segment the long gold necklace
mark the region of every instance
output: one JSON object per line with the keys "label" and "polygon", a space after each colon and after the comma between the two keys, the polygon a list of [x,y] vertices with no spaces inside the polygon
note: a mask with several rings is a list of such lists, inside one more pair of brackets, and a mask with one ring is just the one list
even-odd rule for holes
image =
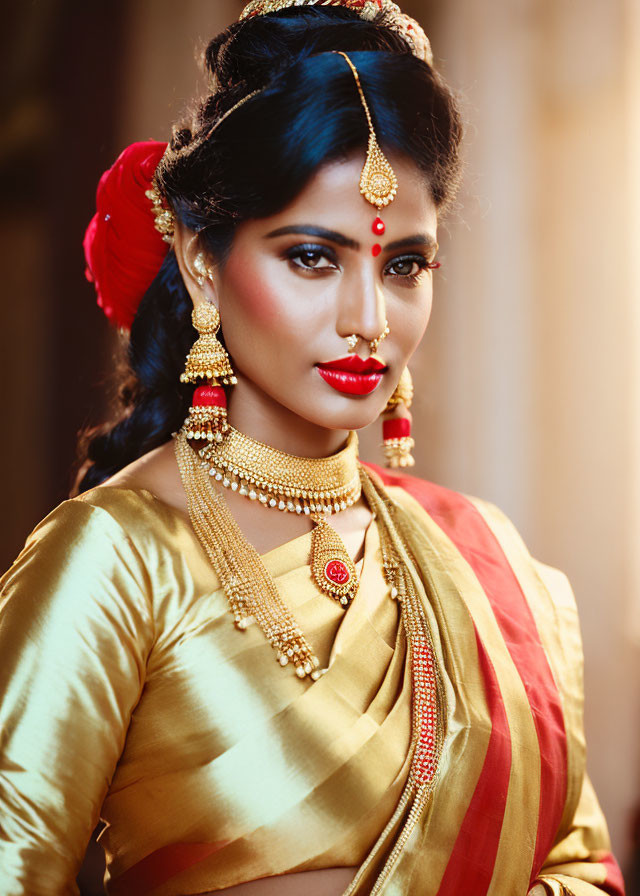
{"label": "long gold necklace", "polygon": [[327,458],[309,458],[292,455],[278,450],[229,427],[223,439],[211,442],[199,449],[203,468],[214,481],[246,498],[257,502],[266,508],[306,515],[313,520],[310,569],[313,580],[322,591],[345,608],[349,606],[357,591],[357,573],[354,564],[339,535],[326,520],[333,514],[341,512],[354,505],[360,499],[361,487],[358,458],[358,441],[356,432],[350,432],[345,448]]}

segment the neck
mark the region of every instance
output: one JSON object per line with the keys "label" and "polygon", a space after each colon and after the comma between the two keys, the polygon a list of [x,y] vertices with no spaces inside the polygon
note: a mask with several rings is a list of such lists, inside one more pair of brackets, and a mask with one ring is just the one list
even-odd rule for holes
{"label": "neck", "polygon": [[301,457],[317,458],[330,456],[344,447],[349,434],[348,430],[332,430],[314,424],[277,402],[257,387],[254,383],[239,377],[239,383],[230,390],[228,416],[230,424],[245,435],[281,451]]}

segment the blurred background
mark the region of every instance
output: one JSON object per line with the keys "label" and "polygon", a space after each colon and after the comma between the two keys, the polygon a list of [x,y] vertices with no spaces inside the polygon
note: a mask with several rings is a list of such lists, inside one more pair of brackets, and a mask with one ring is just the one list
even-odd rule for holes
{"label": "blurred background", "polygon": [[[418,475],[497,503],[511,516],[536,557],[567,571],[576,592],[582,622],[586,661],[586,719],[589,767],[632,893],[640,893],[636,877],[640,813],[640,0],[406,0],[402,7],[420,19],[431,36],[437,64],[461,98],[467,126],[465,179],[459,205],[443,224],[433,321],[414,364]],[[128,142],[149,138],[166,139],[171,125],[203,85],[197,57],[209,38],[236,18],[243,5],[239,0],[95,0],[91,3],[39,0],[21,4],[2,1],[1,55],[0,232],[3,278],[0,324],[5,435],[0,442],[3,503],[0,561],[8,567],[33,525],[69,492],[77,431],[105,415],[116,342],[84,277],[81,237],[93,211],[97,178]],[[379,461],[377,433],[365,437],[363,456]]]}

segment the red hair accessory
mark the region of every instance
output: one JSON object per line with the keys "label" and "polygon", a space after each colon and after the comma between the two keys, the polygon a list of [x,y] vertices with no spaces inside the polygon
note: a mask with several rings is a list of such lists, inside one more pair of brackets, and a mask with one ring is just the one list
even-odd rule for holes
{"label": "red hair accessory", "polygon": [[86,231],[83,243],[87,265],[86,276],[95,285],[98,304],[112,323],[129,330],[142,297],[156,276],[168,251],[168,246],[156,228],[153,206],[146,193],[152,186],[152,180],[159,162],[167,147],[167,143],[152,141],[136,142],[126,148],[111,167],[101,176],[97,190],[97,211]]}

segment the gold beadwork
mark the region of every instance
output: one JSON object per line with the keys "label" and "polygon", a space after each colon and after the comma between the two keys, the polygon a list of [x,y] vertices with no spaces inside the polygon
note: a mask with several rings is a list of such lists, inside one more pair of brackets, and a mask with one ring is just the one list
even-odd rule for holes
{"label": "gold beadwork", "polygon": [[228,600],[236,627],[243,632],[253,621],[258,625],[276,652],[276,660],[283,666],[291,665],[300,679],[311,676],[314,680],[320,677],[319,662],[295,620],[278,593],[276,584],[264,565],[254,547],[248,543],[227,507],[222,494],[215,491],[212,482],[198,461],[197,454],[191,449],[184,433],[179,433],[175,440],[175,451],[187,500],[189,514],[193,527],[213,566]]}
{"label": "gold beadwork", "polygon": [[373,355],[377,352],[379,347],[381,343],[390,333],[390,329],[387,321],[385,319],[385,325],[384,329],[381,334],[369,343],[370,349],[371,354]]}
{"label": "gold beadwork", "polygon": [[240,20],[275,12],[292,7],[317,6],[337,6],[352,10],[361,18],[368,21],[374,21],[382,14],[382,24],[399,34],[408,45],[413,55],[430,65],[434,65],[430,43],[424,31],[417,21],[401,11],[398,5],[392,0],[252,0],[241,13]]}
{"label": "gold beadwork", "polygon": [[393,469],[411,467],[415,465],[415,461],[412,452],[415,447],[415,440],[409,436],[393,439],[385,439],[382,446],[385,459],[385,466]]}
{"label": "gold beadwork", "polygon": [[407,409],[411,407],[414,395],[414,389],[412,377],[408,367],[405,367],[401,375],[395,390],[389,399],[386,406],[385,411],[390,411],[395,409],[399,404],[403,404]]}
{"label": "gold beadwork", "polygon": [[380,148],[367,101],[361,83],[358,71],[347,54],[341,51],[335,51],[346,60],[352,72],[365,113],[369,129],[369,137],[367,155],[360,181],[360,192],[369,202],[380,210],[390,204],[396,196],[398,188],[397,178],[391,165]]}
{"label": "gold beadwork", "polygon": [[358,342],[360,338],[357,334],[352,334],[351,336],[345,337],[348,345],[349,352],[355,351]]}
{"label": "gold beadwork", "polygon": [[358,501],[361,491],[358,461],[358,440],[355,432],[350,433],[346,446],[339,452],[326,458],[306,458],[287,454],[254,439],[229,426],[224,439],[204,446],[199,452],[204,468],[216,482],[268,508],[310,516],[314,514],[330,515],[347,509]]}
{"label": "gold beadwork", "polygon": [[224,348],[216,338],[220,325],[220,317],[218,311],[212,303],[205,300],[197,303],[192,313],[192,321],[194,328],[199,332],[199,337],[192,347],[186,360],[185,371],[181,374],[180,381],[184,383],[196,383],[200,380],[217,380],[226,385],[232,385],[238,382],[233,372],[228,355]]}
{"label": "gold beadwork", "polygon": [[313,515],[313,520],[317,524],[312,533],[312,542],[310,566],[312,577],[319,588],[339,603],[344,609],[349,606],[355,595],[358,585],[356,568],[340,536],[330,524],[321,516]]}
{"label": "gold beadwork", "polygon": [[164,241],[170,244],[172,243],[175,224],[175,217],[173,211],[164,204],[163,198],[157,186],[153,185],[152,188],[145,192],[145,196],[151,201],[154,218],[154,225],[156,230],[161,234]]}

